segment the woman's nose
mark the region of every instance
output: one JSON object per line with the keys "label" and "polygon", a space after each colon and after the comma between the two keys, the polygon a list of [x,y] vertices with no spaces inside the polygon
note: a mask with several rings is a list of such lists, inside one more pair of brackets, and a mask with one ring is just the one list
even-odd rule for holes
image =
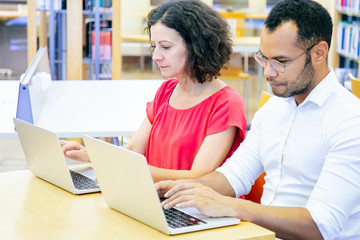
{"label": "woman's nose", "polygon": [[153,61],[157,62],[162,60],[163,58],[163,57],[159,50],[155,47],[153,50],[153,52],[152,57]]}

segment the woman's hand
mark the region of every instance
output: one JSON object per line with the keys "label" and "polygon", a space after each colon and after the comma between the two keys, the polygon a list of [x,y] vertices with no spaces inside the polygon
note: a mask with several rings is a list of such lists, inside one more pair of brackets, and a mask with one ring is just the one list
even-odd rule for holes
{"label": "woman's hand", "polygon": [[60,143],[65,156],[68,158],[79,161],[86,162],[90,162],[90,161],[86,148],[82,145],[76,142],[77,141],[72,141],[60,140]]}

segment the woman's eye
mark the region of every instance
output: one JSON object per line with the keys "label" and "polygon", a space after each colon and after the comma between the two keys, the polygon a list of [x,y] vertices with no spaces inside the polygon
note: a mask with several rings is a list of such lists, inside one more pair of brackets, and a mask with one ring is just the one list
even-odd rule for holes
{"label": "woman's eye", "polygon": [[158,48],[166,50],[171,48],[171,46],[164,46],[160,45],[156,46],[157,45],[152,45],[150,46],[151,50],[155,50],[153,49]]}

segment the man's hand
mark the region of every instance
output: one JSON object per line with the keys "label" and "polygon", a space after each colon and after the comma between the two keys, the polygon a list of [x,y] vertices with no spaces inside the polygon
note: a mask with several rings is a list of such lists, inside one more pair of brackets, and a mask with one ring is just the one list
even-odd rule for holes
{"label": "man's hand", "polygon": [[[187,182],[168,181],[166,182],[161,182],[158,184],[159,188],[164,195],[167,199],[162,202],[162,206],[166,209],[169,209],[173,207],[181,208],[194,207],[204,214],[210,216],[214,217],[231,216],[235,216],[236,211],[234,209],[236,201],[234,198],[225,196],[218,193],[209,187],[207,187],[199,183]],[[164,192],[165,190],[169,190],[165,193]],[[169,189],[172,185],[173,187]]]}
{"label": "man's hand", "polygon": [[166,193],[172,188],[176,185],[176,181],[170,180],[166,180],[168,181],[162,181],[155,183],[155,186],[158,194],[160,198],[164,198],[165,193]]}

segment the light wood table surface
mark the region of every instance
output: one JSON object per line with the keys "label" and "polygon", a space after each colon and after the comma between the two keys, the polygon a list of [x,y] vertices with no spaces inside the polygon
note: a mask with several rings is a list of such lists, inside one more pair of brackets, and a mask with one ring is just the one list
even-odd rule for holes
{"label": "light wood table surface", "polygon": [[95,239],[154,239],[158,240],[165,239],[238,239],[267,240],[274,239],[274,233],[261,227],[249,222],[243,222],[234,226],[202,231],[194,233],[183,234],[175,236],[168,236],[129,217],[109,208],[103,199],[101,193],[90,194],[79,196],[73,195],[32,175],[29,170],[0,173],[0,188],[1,192],[0,203],[0,239],[35,239],[39,240],[46,239],[84,239],[88,240]]}

